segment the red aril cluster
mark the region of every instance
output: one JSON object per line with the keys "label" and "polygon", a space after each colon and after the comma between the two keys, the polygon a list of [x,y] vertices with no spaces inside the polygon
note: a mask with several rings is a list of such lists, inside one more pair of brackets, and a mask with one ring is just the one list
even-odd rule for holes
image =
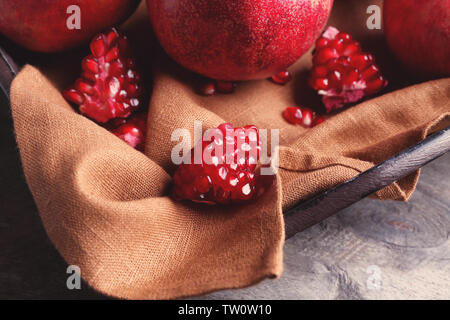
{"label": "red aril cluster", "polygon": [[262,189],[260,177],[257,168],[261,147],[261,142],[259,138],[259,131],[255,126],[251,125],[240,128],[234,128],[230,123],[225,123],[216,128],[208,130],[209,141],[200,141],[197,148],[201,147],[201,159],[195,159],[196,147],[192,151],[187,160],[179,165],[173,178],[173,197],[177,200],[190,200],[196,202],[214,204],[218,203],[223,204],[246,201],[254,198]]}
{"label": "red aril cluster", "polygon": [[378,67],[375,62],[373,55],[363,52],[359,43],[353,39],[348,33],[340,32],[335,27],[329,27],[324,33],[316,42],[316,46],[313,58],[313,66],[309,80],[309,85],[322,96],[322,100],[326,108],[327,112],[340,108],[349,103],[357,102],[363,98],[377,93],[387,85],[387,80],[382,76]]}
{"label": "red aril cluster", "polygon": [[90,43],[91,54],[83,59],[81,64],[82,70],[81,76],[75,82],[73,86],[63,92],[65,98],[69,101],[79,106],[79,111],[83,114],[98,122],[103,123],[115,118],[126,118],[141,106],[142,91],[139,74],[136,70],[134,61],[130,56],[126,37],[118,33],[116,29],[113,28],[106,33],[97,35]]}

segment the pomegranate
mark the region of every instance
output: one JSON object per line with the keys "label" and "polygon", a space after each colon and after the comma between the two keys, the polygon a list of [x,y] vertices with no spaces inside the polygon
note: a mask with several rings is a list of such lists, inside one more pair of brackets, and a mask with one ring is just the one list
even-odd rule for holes
{"label": "pomegranate", "polygon": [[268,78],[283,71],[307,51],[324,27],[334,0],[216,0],[147,0],[150,18],[155,32],[162,46],[171,57],[185,67],[210,78],[231,81]]}
{"label": "pomegranate", "polygon": [[[93,1],[87,0],[34,0],[30,1],[0,0],[0,32],[17,43],[31,50],[46,52],[52,52],[61,51],[78,46],[88,41],[91,37],[107,28],[119,23],[128,17],[137,7],[139,0],[97,0]],[[77,27],[77,21],[72,19],[79,13],[79,28],[68,29],[68,25]]]}
{"label": "pomegranate", "polygon": [[413,73],[423,76],[450,76],[450,0],[384,0],[384,26],[387,42],[392,51],[405,66]]}

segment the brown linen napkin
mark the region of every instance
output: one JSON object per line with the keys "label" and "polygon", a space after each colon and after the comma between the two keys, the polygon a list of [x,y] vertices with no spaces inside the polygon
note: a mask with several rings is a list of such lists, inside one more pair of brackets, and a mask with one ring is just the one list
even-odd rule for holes
{"label": "brown linen napkin", "polygon": [[[431,131],[438,127],[447,126],[450,109],[450,79],[442,79],[405,88],[365,102],[334,115],[324,123],[312,129],[289,125],[280,116],[285,106],[298,104],[317,109],[320,104],[314,93],[306,88],[305,80],[311,57],[308,53],[290,69],[294,74],[294,81],[286,86],[278,86],[266,80],[243,82],[234,94],[203,97],[195,93],[195,87],[202,79],[177,65],[163,54],[151,39],[144,5],[125,26],[133,42],[138,44],[141,62],[152,61],[154,83],[150,107],[145,155],[133,149],[98,125],[73,111],[60,94],[60,89],[72,81],[74,76],[59,67],[51,66],[39,70],[27,65],[16,78],[11,86],[11,107],[17,139],[26,179],[35,200],[45,228],[51,240],[67,262],[81,267],[81,276],[94,288],[106,294],[122,298],[173,298],[199,294],[218,289],[247,286],[268,277],[278,277],[282,271],[282,249],[284,238],[282,208],[288,208],[298,201],[350,178],[423,139]],[[252,123],[261,128],[280,129],[280,170],[273,188],[255,203],[241,206],[215,207],[173,202],[167,195],[174,168],[169,156],[174,143],[169,140],[175,128],[193,129],[193,120],[202,120],[204,130],[226,121],[238,126]],[[372,47],[380,63],[385,66],[392,79],[391,89],[401,87],[405,77],[396,75],[395,63],[390,60],[379,31],[365,30],[365,8],[374,1],[336,1],[331,23],[352,33],[363,42],[363,47]],[[376,193],[380,199],[408,199],[415,187],[418,175],[414,174]],[[349,25],[349,13],[359,18]]]}

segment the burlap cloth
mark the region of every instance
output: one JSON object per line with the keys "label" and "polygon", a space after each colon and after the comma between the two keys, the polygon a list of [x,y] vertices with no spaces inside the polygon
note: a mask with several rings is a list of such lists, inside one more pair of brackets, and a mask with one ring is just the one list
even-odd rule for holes
{"label": "burlap cloth", "polygon": [[[60,94],[60,89],[74,80],[80,61],[49,64],[40,70],[26,65],[14,81],[11,90],[11,107],[24,173],[48,235],[67,263],[79,265],[82,276],[92,287],[108,295],[124,298],[173,298],[199,294],[218,289],[248,286],[267,277],[277,277],[281,274],[284,231],[282,210],[307,197],[349,179],[421,140],[432,130],[446,126],[450,109],[450,79],[437,80],[403,88],[408,80],[387,50],[380,30],[369,30],[365,27],[367,6],[377,1],[348,1],[336,0],[330,24],[352,33],[361,42],[366,50],[374,52],[387,77],[391,80],[390,92],[336,114],[319,126],[309,129],[287,124],[280,115],[286,106],[301,105],[318,110],[320,103],[316,95],[305,86],[312,55],[307,54],[290,69],[294,74],[294,80],[286,86],[279,86],[265,80],[242,83],[234,94],[203,97],[195,93],[195,87],[203,79],[178,66],[164,55],[152,39],[144,5],[125,25],[131,39],[138,46],[141,65],[148,71],[153,64],[153,93],[150,101],[146,155],[136,151],[106,130],[74,111]],[[170,159],[170,152],[175,143],[169,140],[174,128],[193,129],[193,120],[203,120],[203,130],[229,121],[237,126],[254,124],[261,128],[280,128],[280,169],[274,187],[255,203],[241,206],[215,207],[173,202],[167,194],[174,168]],[[382,199],[408,200],[415,187],[418,176],[418,172],[378,192],[376,196]]]}

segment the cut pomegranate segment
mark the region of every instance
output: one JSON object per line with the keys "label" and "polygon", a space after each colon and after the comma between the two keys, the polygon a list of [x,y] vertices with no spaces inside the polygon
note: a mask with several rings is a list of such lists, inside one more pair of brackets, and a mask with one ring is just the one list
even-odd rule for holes
{"label": "cut pomegranate segment", "polygon": [[258,129],[252,125],[241,128],[234,128],[230,123],[224,123],[217,128],[208,130],[209,141],[200,141],[196,148],[201,148],[202,154],[201,159],[195,159],[195,147],[191,152],[178,167],[173,178],[173,190],[172,194],[175,200],[190,200],[194,202],[213,204],[224,204],[247,201],[256,197],[264,187],[266,179],[262,179],[257,168],[261,147]]}
{"label": "cut pomegranate segment", "polygon": [[89,117],[98,122],[103,123],[115,118],[126,118],[141,106],[142,92],[141,83],[139,75],[135,69],[135,65],[134,61],[130,56],[126,37],[120,34],[116,29],[113,28],[104,34],[100,34],[93,38],[90,44],[91,54],[83,59],[81,63],[82,72],[80,78],[75,81],[75,84],[63,92],[64,97],[69,101],[79,106],[79,111]]}
{"label": "cut pomegranate segment", "polygon": [[362,51],[359,43],[354,40],[348,33],[342,32],[333,27],[329,27],[316,42],[315,51],[313,55],[313,67],[308,81],[310,86],[322,96],[322,100],[327,112],[340,108],[347,104],[356,102],[367,96],[374,95],[384,88],[388,82],[381,74],[379,69],[375,62],[373,55]]}

